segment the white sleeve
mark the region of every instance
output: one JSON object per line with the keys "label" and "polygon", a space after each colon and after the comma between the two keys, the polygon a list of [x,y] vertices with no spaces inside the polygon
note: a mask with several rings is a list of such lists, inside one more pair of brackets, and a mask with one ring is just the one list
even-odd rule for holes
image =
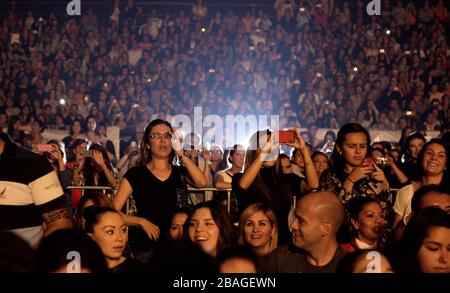
{"label": "white sleeve", "polygon": [[51,201],[57,198],[62,195],[63,195],[63,191],[57,175],[55,171],[46,174],[40,177],[29,184],[30,189],[32,198],[35,205],[41,205]]}
{"label": "white sleeve", "polygon": [[405,190],[409,185],[400,189],[397,193],[396,199],[393,208],[395,213],[403,218],[404,215],[406,210],[405,207],[405,200],[406,194]]}

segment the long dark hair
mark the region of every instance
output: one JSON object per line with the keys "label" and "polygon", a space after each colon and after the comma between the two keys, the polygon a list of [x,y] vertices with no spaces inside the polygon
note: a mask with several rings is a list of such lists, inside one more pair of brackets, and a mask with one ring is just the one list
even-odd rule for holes
{"label": "long dark hair", "polygon": [[[82,171],[85,179],[86,180],[85,184],[89,186],[91,185],[95,185],[94,177],[94,173],[99,172],[93,168],[95,161],[92,157],[87,157]],[[112,166],[105,148],[103,146],[93,143],[89,148],[89,150],[101,151],[103,159],[107,168],[111,171],[113,170]],[[108,181],[104,172],[100,172],[99,183],[100,186],[108,186],[110,185]]]}
{"label": "long dark hair", "polygon": [[409,145],[413,139],[418,139],[422,140],[425,144],[426,140],[423,134],[419,132],[414,132],[407,136],[407,137],[405,140],[404,145],[401,145],[402,149],[402,156],[403,160],[408,161],[413,160],[410,153],[409,146]]}
{"label": "long dark hair", "polygon": [[[147,125],[144,131],[143,135],[141,139],[139,153],[136,166],[142,166],[148,164],[152,159],[151,150],[147,147],[149,144],[150,134],[153,128],[154,127],[161,124],[168,126],[171,130],[172,132],[172,127],[170,123],[164,120],[160,119],[154,119]],[[175,151],[172,149],[169,156],[169,163],[173,164],[172,163],[175,156]]]}
{"label": "long dark hair", "polygon": [[226,209],[222,205],[215,201],[206,201],[198,204],[193,208],[193,210],[183,226],[183,233],[184,237],[189,238],[188,234],[189,227],[192,217],[197,210],[201,208],[206,208],[210,211],[212,218],[218,227],[220,233],[218,243],[217,252],[225,248],[232,247],[235,243],[235,236],[232,223],[229,215]]}
{"label": "long dark hair", "polygon": [[397,267],[394,271],[403,272],[420,272],[421,270],[417,255],[425,239],[430,231],[430,227],[442,227],[450,229],[450,215],[446,212],[436,207],[427,207],[414,214],[406,227],[402,238],[400,242],[399,257],[398,262],[394,263]]}
{"label": "long dark hair", "polygon": [[[274,166],[270,168],[271,170],[273,181],[275,186],[275,190],[271,190],[262,177],[260,171],[254,180],[251,186],[253,193],[258,194],[264,197],[272,210],[276,210],[276,207],[272,205],[272,194],[277,193],[284,197],[284,200],[290,202],[293,197],[293,192],[288,181],[288,177],[283,174],[279,158],[278,156],[277,162]],[[259,142],[260,138],[270,134],[270,130],[265,130],[256,132],[250,139],[248,147],[246,151],[245,157],[244,170],[247,170],[257,157],[257,150],[260,146]]]}
{"label": "long dark hair", "polygon": [[433,138],[428,142],[424,144],[420,151],[418,155],[418,163],[420,178],[424,178],[422,177],[425,176],[425,172],[423,168],[423,164],[422,163],[426,149],[432,144],[437,144],[443,147],[445,151],[446,157],[446,166],[444,167],[443,176],[441,182],[438,184],[441,185],[448,184],[449,175],[448,171],[450,166],[450,149],[441,138]]}
{"label": "long dark hair", "polygon": [[365,133],[367,140],[367,154],[365,155],[370,155],[370,136],[368,131],[364,127],[359,124],[355,123],[348,123],[341,127],[337,135],[335,144],[332,155],[332,161],[331,170],[336,174],[338,178],[342,180],[345,176],[344,170],[345,164],[345,160],[343,156],[339,152],[337,148],[338,146],[342,150],[345,139],[347,134],[354,133]]}

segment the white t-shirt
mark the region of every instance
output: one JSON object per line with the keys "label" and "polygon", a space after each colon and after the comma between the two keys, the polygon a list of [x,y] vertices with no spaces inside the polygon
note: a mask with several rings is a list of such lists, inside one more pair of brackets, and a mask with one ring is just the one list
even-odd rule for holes
{"label": "white t-shirt", "polygon": [[223,178],[223,182],[232,184],[232,175],[230,175],[229,169],[225,169],[227,170],[222,170],[218,171],[215,175],[215,180],[216,180],[218,175],[221,175]]}
{"label": "white t-shirt", "polygon": [[413,184],[409,184],[400,189],[397,194],[396,200],[394,205],[394,209],[395,213],[402,217],[403,220],[408,217],[411,213],[411,204],[412,198],[414,194]]}

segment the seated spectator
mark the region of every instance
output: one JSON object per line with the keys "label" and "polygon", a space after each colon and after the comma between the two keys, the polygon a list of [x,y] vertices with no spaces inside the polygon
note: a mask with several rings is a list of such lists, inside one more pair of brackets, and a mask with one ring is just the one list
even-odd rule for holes
{"label": "seated spectator", "polygon": [[24,130],[26,130],[26,126],[22,126],[22,122],[19,116],[14,116],[10,118],[8,125],[7,132],[8,134],[14,142],[21,146],[25,146],[26,134]]}
{"label": "seated spectator", "polygon": [[242,171],[243,165],[244,164],[245,150],[242,145],[235,144],[229,152],[229,155],[226,161],[231,164],[231,167],[223,170],[218,171],[215,175],[215,187],[219,189],[228,189],[232,187],[231,184],[233,175]]}
{"label": "seated spectator", "polygon": [[36,256],[34,251],[26,241],[12,232],[4,231],[0,231],[0,243],[3,243],[0,247],[0,273],[38,273],[38,264]]}
{"label": "seated spectator", "polygon": [[[295,219],[291,226],[293,233],[293,247],[282,246],[273,251],[263,263],[263,271],[274,273],[331,273],[335,271],[338,263],[344,256],[346,252],[343,248],[339,246],[336,240],[337,233],[344,220],[344,208],[338,197],[330,192],[321,191],[307,194],[298,200],[295,210]],[[294,249],[299,247],[301,251]]]}
{"label": "seated spectator", "polygon": [[[83,232],[75,229],[67,229],[58,231],[43,239],[36,251],[39,264],[39,271],[46,273],[105,273],[108,269],[105,258],[100,248],[94,240]],[[78,255],[72,253],[78,251]]]}
{"label": "seated spectator", "polygon": [[416,213],[421,209],[428,207],[436,207],[440,208],[450,214],[450,191],[447,187],[439,185],[432,184],[428,185],[422,187],[414,193],[413,197],[411,201],[411,209],[412,213]]}
{"label": "seated spectator", "polygon": [[225,208],[214,201],[206,201],[196,205],[190,217],[186,221],[184,227],[184,233],[190,240],[201,248],[205,252],[215,258],[222,249],[233,246],[234,242],[233,226]]}
{"label": "seated spectator", "polygon": [[329,160],[328,156],[324,153],[320,151],[315,151],[311,156],[311,158],[316,170],[318,178],[320,179],[324,171],[328,169],[330,164],[329,165]]}
{"label": "seated spectator", "polygon": [[261,204],[252,204],[243,211],[239,220],[238,231],[238,243],[248,247],[260,258],[264,257],[270,254],[273,250],[277,248],[278,232],[278,228],[275,214],[269,209]]}
{"label": "seated spectator", "polygon": [[357,197],[349,201],[347,209],[355,236],[350,243],[343,244],[342,247],[350,252],[361,249],[379,249],[383,247],[382,239],[387,222],[384,218],[381,206],[377,200],[369,197]]}
{"label": "seated spectator", "polygon": [[441,139],[432,139],[423,146],[418,157],[419,169],[421,176],[419,181],[408,185],[399,190],[397,196],[394,207],[395,216],[393,220],[393,228],[395,228],[402,219],[405,224],[411,212],[411,202],[414,192],[418,190],[420,187],[431,184],[435,184],[444,186],[447,185],[450,179],[447,170],[450,163],[448,159],[450,156],[450,150]]}
{"label": "seated spectator", "polygon": [[179,240],[183,239],[183,227],[187,219],[190,215],[191,211],[189,209],[185,208],[180,208],[173,214],[168,232],[168,238],[172,240]]}
{"label": "seated spectator", "polygon": [[400,168],[408,178],[411,181],[419,181],[420,179],[419,170],[419,166],[417,161],[419,153],[426,141],[425,137],[420,132],[416,132],[411,134],[406,138],[404,146],[402,146],[403,153],[401,158],[401,162],[399,165]]}
{"label": "seated spectator", "polygon": [[65,146],[70,146],[74,140],[81,138],[85,138],[85,136],[82,132],[82,122],[83,121],[75,119],[77,120],[73,120],[71,124],[69,135],[63,138],[62,141],[64,142]]}
{"label": "seated spectator", "polygon": [[259,273],[259,263],[258,259],[254,253],[248,247],[238,246],[237,247],[229,248],[222,250],[217,257],[216,260],[217,266],[218,264],[219,273]]}
{"label": "seated spectator", "polygon": [[80,199],[74,213],[74,220],[78,227],[79,228],[84,231],[84,225],[85,221],[84,216],[84,210],[88,207],[107,207],[112,208],[113,206],[111,199],[103,193],[96,192],[90,191],[92,192],[86,192]]}
{"label": "seated spectator", "polygon": [[96,207],[85,213],[85,231],[99,246],[106,260],[107,266],[110,271],[114,273],[135,273],[144,271],[144,265],[133,259],[124,255],[128,240],[127,227],[119,212],[117,212],[114,208],[102,207]]}
{"label": "seated spectator", "polygon": [[403,273],[450,273],[450,267],[448,247],[450,246],[450,215],[438,208],[434,207],[427,207],[414,214],[406,227],[399,245],[392,263],[396,272]]}
{"label": "seated spectator", "polygon": [[399,221],[393,232],[394,236],[394,239],[399,240],[402,236],[406,225],[412,215],[417,212],[421,209],[432,206],[440,208],[450,214],[450,190],[445,186],[432,184],[430,185],[426,185],[418,189],[414,194],[411,200],[411,214],[403,221]]}
{"label": "seated spectator", "polygon": [[92,143],[99,143],[99,140],[97,128],[97,123],[95,117],[91,116],[89,116],[85,119],[86,131],[86,136],[89,142]]}
{"label": "seated spectator", "polygon": [[32,145],[41,144],[46,144],[48,140],[42,136],[42,134],[45,130],[45,126],[41,121],[37,120],[31,123],[31,129],[30,138],[26,140],[26,147],[30,149],[34,146]]}

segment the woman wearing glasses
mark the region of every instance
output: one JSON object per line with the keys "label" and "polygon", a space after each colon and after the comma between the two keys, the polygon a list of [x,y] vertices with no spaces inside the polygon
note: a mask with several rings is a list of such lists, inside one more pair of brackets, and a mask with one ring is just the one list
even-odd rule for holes
{"label": "woman wearing glasses", "polygon": [[[160,231],[167,231],[170,224],[170,217],[180,203],[177,200],[177,189],[185,189],[184,177],[189,184],[198,188],[206,186],[206,179],[202,172],[188,157],[184,156],[182,148],[173,149],[171,143],[174,132],[169,122],[159,119],[155,119],[149,123],[145,129],[141,142],[137,166],[129,169],[123,178],[118,191],[113,201],[114,206],[117,210],[121,210],[131,194],[136,202],[137,216],[124,215],[124,219],[127,225],[136,225],[142,228],[146,235],[136,235],[135,244],[136,258],[147,263],[151,258],[155,242],[160,237]],[[172,163],[176,154],[183,166],[177,166]]]}

